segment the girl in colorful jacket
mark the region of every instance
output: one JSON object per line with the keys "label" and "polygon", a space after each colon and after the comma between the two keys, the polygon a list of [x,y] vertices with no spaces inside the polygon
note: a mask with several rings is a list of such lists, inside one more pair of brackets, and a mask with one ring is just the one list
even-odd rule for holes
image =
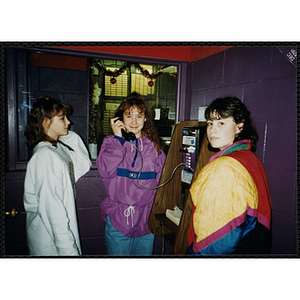
{"label": "girl in colorful jacket", "polygon": [[209,255],[234,254],[260,254],[270,252],[271,201],[265,172],[261,163],[254,153],[258,139],[256,131],[250,117],[250,113],[242,102],[235,97],[217,98],[206,108],[205,115],[207,122],[207,137],[211,147],[219,151],[211,157],[208,163],[201,171],[191,187],[190,191],[193,203],[192,219],[189,232],[189,246],[186,254]]}
{"label": "girl in colorful jacket", "polygon": [[24,205],[26,213],[26,220],[27,242],[30,255],[45,256],[51,256],[82,255],[81,250],[76,211],[75,200],[75,182],[90,169],[91,163],[87,149],[79,136],[74,132],[67,130],[70,123],[67,117],[70,110],[69,106],[58,101],[58,100],[46,97],[40,97],[34,103],[30,113],[28,125],[25,129],[25,134],[29,148],[33,149],[33,154],[27,165],[24,187]]}
{"label": "girl in colorful jacket", "polygon": [[[165,159],[165,155],[160,145],[158,136],[151,118],[150,111],[145,102],[140,94],[133,92],[124,99],[115,113],[115,117],[111,119],[111,125],[114,135],[110,135],[105,138],[96,161],[99,172],[106,189],[107,197],[101,204],[101,209],[102,219],[106,222],[105,233],[105,238],[107,255],[151,255],[153,251],[154,236],[150,231],[148,227],[148,219],[160,177]],[[122,135],[122,130],[134,133],[136,139],[128,141]]]}

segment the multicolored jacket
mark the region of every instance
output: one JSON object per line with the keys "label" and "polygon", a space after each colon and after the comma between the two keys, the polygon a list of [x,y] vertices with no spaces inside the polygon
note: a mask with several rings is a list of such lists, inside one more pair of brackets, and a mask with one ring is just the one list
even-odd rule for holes
{"label": "multicolored jacket", "polygon": [[[149,216],[156,191],[155,189],[151,190],[142,188],[137,185],[137,177],[141,169],[141,165],[142,161],[139,153],[132,143],[127,141],[122,137],[110,135],[105,138],[101,147],[99,155],[96,160],[97,166],[106,190],[107,196],[101,204],[101,216],[103,221],[106,221],[106,215],[108,215],[113,226],[123,234],[129,237],[137,237],[146,235],[151,233],[148,227],[148,222]],[[143,165],[142,172],[139,179],[139,185],[149,188],[155,188],[158,184],[166,156],[163,152],[159,155],[152,141],[147,136],[143,136],[135,140],[135,144],[141,152],[143,159]]]}
{"label": "multicolored jacket", "polygon": [[190,190],[194,207],[192,217],[192,221],[189,233],[189,244],[193,243],[192,247],[193,253],[202,255],[209,254],[254,253],[263,251],[270,228],[271,214],[271,201],[266,177],[264,169],[260,161],[253,152],[250,151],[251,145],[249,140],[242,140],[231,145],[211,157],[208,164],[202,169]]}

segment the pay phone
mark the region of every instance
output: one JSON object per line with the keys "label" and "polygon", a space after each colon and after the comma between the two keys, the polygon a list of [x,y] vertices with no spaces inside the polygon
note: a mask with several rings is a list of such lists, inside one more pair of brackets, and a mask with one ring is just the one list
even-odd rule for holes
{"label": "pay phone", "polygon": [[194,127],[183,127],[182,143],[182,147],[178,150],[182,153],[182,163],[186,164],[183,166],[181,172],[181,208],[183,208],[188,191],[190,187],[191,182],[193,175],[193,171],[195,168],[203,138],[206,130],[206,126],[198,126]]}

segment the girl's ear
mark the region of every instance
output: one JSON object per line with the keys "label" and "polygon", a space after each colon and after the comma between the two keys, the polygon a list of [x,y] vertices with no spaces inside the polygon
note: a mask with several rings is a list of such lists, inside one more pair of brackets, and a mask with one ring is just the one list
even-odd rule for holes
{"label": "girl's ear", "polygon": [[42,125],[44,129],[48,129],[50,126],[51,120],[47,118],[44,118],[42,124]]}
{"label": "girl's ear", "polygon": [[238,134],[243,130],[244,124],[245,123],[238,123],[236,129],[236,134]]}

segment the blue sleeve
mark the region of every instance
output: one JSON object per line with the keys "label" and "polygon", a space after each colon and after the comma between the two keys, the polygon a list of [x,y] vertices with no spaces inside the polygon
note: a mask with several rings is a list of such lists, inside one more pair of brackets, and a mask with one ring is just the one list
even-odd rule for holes
{"label": "blue sleeve", "polygon": [[257,222],[257,218],[253,217],[247,215],[245,221],[239,226],[235,228],[230,232],[226,235],[211,244],[205,248],[196,253],[202,255],[215,255],[230,254],[235,251],[239,243],[249,232],[255,228]]}

